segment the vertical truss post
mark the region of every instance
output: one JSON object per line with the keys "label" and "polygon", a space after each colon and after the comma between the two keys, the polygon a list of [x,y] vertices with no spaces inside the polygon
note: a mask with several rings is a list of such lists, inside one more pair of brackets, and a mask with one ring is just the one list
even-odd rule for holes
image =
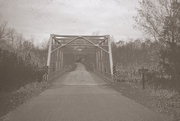
{"label": "vertical truss post", "polygon": [[51,56],[52,44],[52,36],[50,36],[49,41],[48,56],[47,61],[47,65],[49,68],[50,64]]}
{"label": "vertical truss post", "polygon": [[110,69],[111,75],[113,78],[113,63],[112,54],[112,50],[110,37],[108,34],[107,38],[108,36],[108,49],[109,55]]}
{"label": "vertical truss post", "polygon": [[61,70],[61,49],[59,49],[59,70]]}
{"label": "vertical truss post", "polygon": [[61,65],[61,69],[63,69],[63,52],[61,50],[61,54],[60,58],[61,56],[61,62],[60,60]]}
{"label": "vertical truss post", "polygon": [[99,57],[99,72],[101,72],[101,51],[100,50],[98,51]]}
{"label": "vertical truss post", "polygon": [[59,70],[61,70],[61,49],[59,49]]}
{"label": "vertical truss post", "polygon": [[57,72],[59,69],[58,64],[59,66],[59,54],[58,56],[59,52],[58,54],[59,50],[59,48],[56,52],[56,68]]}
{"label": "vertical truss post", "polygon": [[100,70],[101,68],[101,73],[103,73],[103,53],[101,49],[100,52],[100,61],[101,67]]}
{"label": "vertical truss post", "polygon": [[55,68],[54,71],[57,71],[57,51],[55,51],[54,54],[54,64]]}
{"label": "vertical truss post", "polygon": [[109,65],[109,60],[108,62],[109,58],[109,54],[106,53],[105,56],[106,54],[106,70],[107,74],[109,71],[108,70],[110,66]]}
{"label": "vertical truss post", "polygon": [[102,71],[105,75],[104,69],[105,71],[104,67],[105,63],[103,62],[105,61],[104,54],[105,54],[102,50]]}
{"label": "vertical truss post", "polygon": [[95,53],[96,55],[96,72],[98,69],[98,59],[97,48]]}
{"label": "vertical truss post", "polygon": [[99,53],[97,48],[97,71],[99,71]]}
{"label": "vertical truss post", "polygon": [[49,42],[48,54],[47,63],[48,75],[47,79],[49,79],[50,69],[51,56],[52,46],[52,35],[50,35]]}
{"label": "vertical truss post", "polygon": [[60,54],[59,56],[60,52],[60,49],[58,49],[57,51],[58,55],[57,53],[58,56],[57,58],[58,64],[58,70],[60,70]]}
{"label": "vertical truss post", "polygon": [[101,68],[100,61],[100,51],[98,49],[98,70],[100,73],[100,66]]}

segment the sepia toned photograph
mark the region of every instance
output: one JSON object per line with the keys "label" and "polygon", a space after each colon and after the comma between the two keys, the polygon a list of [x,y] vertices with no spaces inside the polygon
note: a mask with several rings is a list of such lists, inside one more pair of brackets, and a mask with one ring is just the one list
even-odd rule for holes
{"label": "sepia toned photograph", "polygon": [[0,121],[180,121],[180,0],[0,0]]}

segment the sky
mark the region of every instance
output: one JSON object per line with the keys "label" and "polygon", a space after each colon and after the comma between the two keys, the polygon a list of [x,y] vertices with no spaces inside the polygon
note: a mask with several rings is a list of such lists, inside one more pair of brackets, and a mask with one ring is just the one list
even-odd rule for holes
{"label": "sky", "polygon": [[141,32],[133,28],[135,23],[133,17],[137,14],[136,9],[138,5],[138,0],[0,0],[0,14],[4,21],[8,21],[8,25],[16,29],[20,33],[21,33],[27,38],[34,38],[35,43],[39,43],[49,38],[50,34],[58,34],[62,35],[66,34],[67,35],[71,34],[80,35],[91,35],[94,33],[102,35],[109,35],[113,36],[116,41],[121,40],[127,40],[130,38],[141,38],[143,37]]}

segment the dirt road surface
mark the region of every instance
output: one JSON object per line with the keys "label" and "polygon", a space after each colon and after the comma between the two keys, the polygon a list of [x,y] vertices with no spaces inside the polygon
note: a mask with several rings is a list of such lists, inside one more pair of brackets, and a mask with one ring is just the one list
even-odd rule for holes
{"label": "dirt road surface", "polygon": [[168,121],[167,117],[161,115],[148,109],[145,107],[123,96],[118,92],[114,90],[105,82],[101,79],[95,75],[87,72],[82,64],[77,64],[76,70],[67,74],[53,82],[53,84],[50,88],[43,92],[38,96],[33,98],[13,111],[9,113],[6,117],[7,117],[7,121]]}

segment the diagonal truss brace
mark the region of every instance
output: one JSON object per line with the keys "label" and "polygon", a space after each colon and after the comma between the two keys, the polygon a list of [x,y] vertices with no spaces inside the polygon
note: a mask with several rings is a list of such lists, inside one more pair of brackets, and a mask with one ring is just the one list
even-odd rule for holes
{"label": "diagonal truss brace", "polygon": [[93,42],[86,38],[82,36],[79,36],[71,40],[67,43],[56,48],[51,51],[51,53],[52,53],[61,48],[66,46],[76,40],[80,38],[81,38],[85,40],[96,47],[100,48],[101,50],[107,53],[110,53],[108,51],[103,48],[98,44],[93,43]]}

